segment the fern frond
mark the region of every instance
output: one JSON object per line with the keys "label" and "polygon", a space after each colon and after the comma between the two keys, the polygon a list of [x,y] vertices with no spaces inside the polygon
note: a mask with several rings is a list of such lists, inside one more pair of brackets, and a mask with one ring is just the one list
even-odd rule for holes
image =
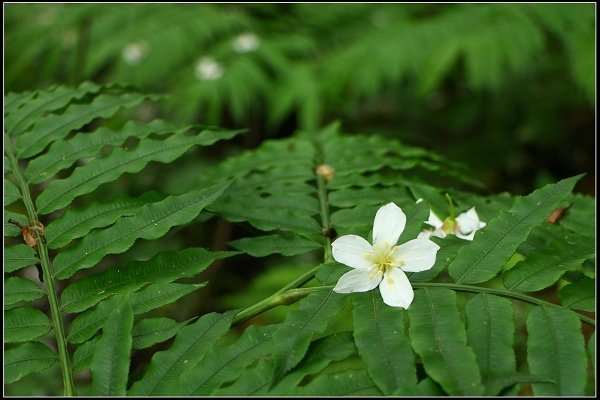
{"label": "fern frond", "polygon": [[46,291],[42,289],[31,280],[19,277],[11,277],[4,280],[4,303],[5,307],[14,305],[22,301],[29,302],[40,298],[46,295]]}
{"label": "fern frond", "polygon": [[48,333],[52,328],[51,324],[47,316],[41,311],[35,308],[29,307],[17,307],[9,310],[5,310],[4,315],[4,342],[11,343],[27,342],[41,337]]}
{"label": "fern frond", "polygon": [[40,372],[54,365],[58,360],[56,355],[53,350],[43,343],[32,341],[23,344],[15,348],[6,349],[4,353],[4,375],[5,383],[13,383],[28,375]]}

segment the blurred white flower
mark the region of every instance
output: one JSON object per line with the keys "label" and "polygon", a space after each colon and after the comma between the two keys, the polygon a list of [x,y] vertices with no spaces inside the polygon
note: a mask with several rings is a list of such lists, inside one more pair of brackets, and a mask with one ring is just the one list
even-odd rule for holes
{"label": "blurred white flower", "polygon": [[420,233],[417,237],[426,238],[432,236],[436,236],[442,238],[449,234],[453,234],[462,239],[469,240],[473,240],[476,231],[486,226],[486,223],[480,220],[478,215],[473,206],[471,209],[454,218],[450,216],[443,221],[430,210],[429,219],[425,223],[433,227],[433,230],[426,230]]}
{"label": "blurred white flower", "polygon": [[122,53],[122,57],[125,63],[132,66],[137,65],[146,55],[148,50],[148,46],[146,42],[142,41],[139,41],[130,43],[123,49]]}
{"label": "blurred white flower", "polygon": [[423,238],[414,239],[400,245],[395,245],[406,225],[406,217],[402,210],[394,203],[388,203],[377,211],[374,221],[373,230],[373,245],[363,238],[356,235],[345,235],[338,238],[332,243],[332,254],[335,260],[354,269],[342,276],[337,283],[333,290],[338,293],[366,292],[378,286],[384,302],[388,305],[407,309],[414,298],[414,292],[405,272],[417,272],[430,269],[434,265],[436,258],[436,254],[440,247],[431,240]]}
{"label": "blurred white flower", "polygon": [[248,53],[254,51],[259,47],[260,43],[258,37],[254,33],[248,32],[239,35],[234,39],[233,46],[234,50],[239,53]]}
{"label": "blurred white flower", "polygon": [[224,71],[220,64],[215,60],[211,57],[202,57],[198,62],[196,66],[195,73],[196,78],[200,80],[210,81],[217,80],[222,77]]}

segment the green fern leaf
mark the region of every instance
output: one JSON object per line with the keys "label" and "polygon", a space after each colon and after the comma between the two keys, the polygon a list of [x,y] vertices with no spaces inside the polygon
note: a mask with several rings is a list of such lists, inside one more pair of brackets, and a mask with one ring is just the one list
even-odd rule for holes
{"label": "green fern leaf", "polygon": [[[304,356],[314,335],[324,331],[329,321],[342,307],[345,296],[335,293],[330,289],[321,289],[309,295],[298,303],[298,308],[289,313],[273,335],[274,379],[278,380],[290,370],[297,365]],[[325,280],[329,282],[333,281],[332,277],[340,270],[335,269],[327,272]]]}
{"label": "green fern leaf", "polygon": [[72,364],[73,371],[82,372],[87,369],[91,369],[92,359],[95,352],[95,346],[97,341],[99,337],[97,336],[89,340],[78,346],[73,355],[73,359]]}
{"label": "green fern leaf", "polygon": [[66,339],[71,343],[80,344],[92,338],[95,334],[102,326],[111,313],[117,305],[118,297],[114,296],[101,302],[94,308],[80,314],[75,317],[69,326],[69,333]]}
{"label": "green fern leaf", "polygon": [[168,304],[174,303],[176,300],[205,286],[207,282],[197,284],[186,284],[172,283],[154,284],[136,293],[131,296],[131,306],[135,314],[141,314]]}
{"label": "green fern leaf", "polygon": [[30,247],[24,244],[18,244],[4,249],[4,273],[12,272],[24,267],[32,266],[40,262],[34,250]]}
{"label": "green fern leaf", "polygon": [[80,237],[87,235],[92,229],[105,227],[113,224],[120,218],[126,216],[134,216],[140,207],[150,202],[162,200],[161,196],[153,192],[149,192],[138,198],[122,198],[107,202],[95,202],[81,208],[74,208],[67,210],[62,217],[50,223],[45,229],[45,235],[48,247],[54,249],[62,247],[71,241]]}
{"label": "green fern leaf", "polygon": [[328,375],[321,375],[305,386],[299,388],[294,395],[301,396],[314,396],[318,397],[337,396],[381,396],[382,394],[365,370],[356,370]]}
{"label": "green fern leaf", "polygon": [[40,337],[50,332],[52,326],[47,316],[41,311],[37,309],[29,307],[18,307],[9,310],[5,310],[4,315],[4,341],[7,343],[26,342]]}
{"label": "green fern leaf", "polygon": [[[148,139],[141,141],[137,147],[131,150],[120,148],[115,149],[106,157],[95,159],[86,165],[76,168],[72,175],[64,179],[53,181],[35,201],[39,214],[46,214],[64,207],[71,203],[74,198],[92,191],[102,184],[113,181],[124,173],[132,173],[137,172],[144,168],[148,162],[153,161],[165,163],[171,162],[181,156],[193,145],[201,145],[214,143],[215,137],[213,132],[208,131],[196,136],[188,136],[182,133],[174,135],[164,140],[158,140]],[[222,139],[227,139],[236,135],[240,131],[225,131],[220,133]]]}
{"label": "green fern leaf", "polygon": [[586,382],[586,371],[587,361],[585,353],[584,342],[579,319],[574,312],[568,310],[539,306],[531,311],[527,319],[527,330],[528,334],[527,347],[527,359],[531,373],[552,381],[554,383],[536,383],[532,384],[534,396],[583,396]]}
{"label": "green fern leaf", "polygon": [[129,303],[129,297],[125,296],[118,296],[117,305],[104,325],[102,335],[96,342],[91,364],[92,380],[92,391],[94,395],[103,396],[124,396],[126,392],[132,344],[131,332],[133,324],[133,312]]}
{"label": "green fern leaf", "polygon": [[19,190],[15,184],[8,180],[4,178],[4,195],[3,199],[5,207],[21,199],[21,194]]}
{"label": "green fern leaf", "polygon": [[170,196],[163,201],[142,206],[135,217],[122,218],[109,228],[102,230],[97,233],[87,235],[79,244],[73,248],[60,253],[54,260],[55,276],[60,279],[67,279],[79,270],[92,267],[107,254],[117,254],[127,250],[138,238],[149,239],[156,239],[162,236],[173,226],[187,223],[197,216],[204,207],[217,199],[226,188],[228,184],[220,184],[199,191],[195,191],[179,196]]}
{"label": "green fern leaf", "polygon": [[595,340],[596,336],[594,331],[590,337],[587,348],[588,348],[588,354],[589,354],[594,373],[595,373],[596,369],[595,358]]}
{"label": "green fern leaf", "polygon": [[28,223],[27,217],[25,215],[7,210],[4,210],[4,236],[9,237],[21,236],[21,231],[18,227],[13,224],[8,222],[11,219],[17,221],[23,225]]}
{"label": "green fern leaf", "polygon": [[352,296],[354,331],[354,338],[359,352],[367,367],[370,377],[385,396],[394,392],[397,388],[415,386],[417,382],[416,369],[414,357],[405,329],[402,310],[385,305],[376,290],[365,293],[357,293]]}
{"label": "green fern leaf", "polygon": [[[513,346],[515,329],[513,319],[512,307],[510,301],[496,296],[481,293],[471,298],[466,305],[467,329],[467,339],[470,346],[474,351],[481,374],[482,379],[487,388],[487,381],[500,376],[514,375],[516,371],[516,361]],[[498,395],[499,391],[491,394]]]}
{"label": "green fern leaf", "polygon": [[58,360],[57,355],[47,345],[35,341],[22,344],[16,348],[6,349],[4,353],[4,380],[5,384],[13,383],[28,375],[40,372],[54,365]]}
{"label": "green fern leaf", "polygon": [[112,116],[121,108],[128,108],[136,106],[147,99],[157,99],[157,96],[151,96],[134,93],[127,93],[119,95],[112,95],[106,94],[97,96],[93,101],[88,104],[71,104],[63,114],[53,114],[40,120],[28,131],[18,136],[15,146],[16,151],[19,158],[29,158],[36,155],[41,152],[50,144],[54,141],[61,139],[68,135],[72,131],[81,128],[87,123],[97,118],[104,118]]}
{"label": "green fern leaf", "polygon": [[130,120],[120,129],[115,131],[105,127],[100,128],[91,133],[81,133],[68,140],[59,140],[54,142],[47,152],[31,160],[24,172],[25,177],[28,183],[39,183],[52,178],[60,171],[73,165],[80,159],[97,155],[104,146],[119,146],[129,137],[143,139],[152,133],[161,134],[171,132],[186,132],[190,127],[177,129],[171,124],[161,120],[155,120],[144,124]]}
{"label": "green fern leaf", "polygon": [[[334,361],[340,361],[358,353],[354,343],[354,339],[351,332],[341,332],[335,334],[329,335],[311,342],[310,346],[305,356],[299,364],[270,390],[267,391],[261,390],[260,395],[276,396],[280,396],[293,393],[305,378],[310,375],[315,375],[319,373]],[[270,380],[266,380],[265,382],[265,389]]]}
{"label": "green fern leaf", "polygon": [[582,175],[573,177],[563,180],[555,184],[549,184],[525,197],[520,197],[516,199],[512,208],[507,212],[501,212],[499,216],[489,221],[486,227],[476,233],[474,241],[459,251],[456,258],[449,266],[449,272],[456,283],[479,283],[488,280],[496,275],[505,263],[512,255],[519,244],[525,240],[532,229],[543,222],[560,201],[568,195]]}
{"label": "green fern leaf", "polygon": [[244,335],[233,344],[228,346],[214,346],[195,367],[185,372],[181,375],[176,393],[184,395],[209,395],[222,384],[234,380],[242,373],[244,368],[254,362],[259,358],[268,354],[271,346],[271,336],[275,327],[272,325],[262,327],[252,326],[245,330]]}
{"label": "green fern leaf", "polygon": [[444,238],[431,237],[430,239],[441,247],[437,252],[435,264],[428,270],[414,273],[408,272],[407,275],[411,282],[426,282],[430,281],[439,275],[455,258],[458,251],[470,242],[468,242],[453,235],[449,235]]}
{"label": "green fern leaf", "polygon": [[[255,368],[246,368],[243,373],[235,382],[228,386],[223,387],[213,392],[212,396],[262,396],[266,395],[268,387],[273,378],[273,363],[271,359],[261,359]],[[272,391],[267,392],[272,394]]]}
{"label": "green fern leaf", "polygon": [[7,118],[21,108],[26,104],[31,101],[32,98],[37,95],[37,92],[25,91],[26,92],[14,93],[16,92],[8,93],[4,98],[4,112],[5,118]]}
{"label": "green fern leaf", "polygon": [[511,291],[537,291],[553,285],[566,271],[579,269],[584,261],[594,257],[595,251],[595,241],[588,237],[577,234],[558,237],[542,248],[537,249],[528,255],[526,259],[518,263],[504,274],[504,286]]}
{"label": "green fern leaf", "polygon": [[594,197],[581,195],[582,194],[574,194],[570,199],[570,206],[566,209],[562,218],[558,220],[559,225],[569,230],[591,237],[595,237],[595,227],[588,222],[596,219],[596,201]]}
{"label": "green fern leaf", "polygon": [[30,301],[38,299],[46,295],[46,292],[31,280],[19,277],[11,277],[4,280],[4,304],[5,306],[13,305],[21,301]]}
{"label": "green fern leaf", "polygon": [[454,292],[447,289],[420,289],[415,292],[415,297],[408,311],[410,322],[410,334],[412,347],[421,358],[426,372],[433,379],[441,385],[449,395],[481,395],[483,391],[480,375],[475,356],[471,348],[467,346],[465,329],[461,321],[456,304],[456,296]]}
{"label": "green fern leaf", "polygon": [[47,90],[36,92],[36,96],[9,114],[5,120],[5,131],[12,136],[19,135],[29,128],[46,113],[59,110],[71,102],[81,98],[87,94],[95,94],[103,87],[90,82],[84,82],[77,88],[72,88],[64,86],[60,86]]}
{"label": "green fern leaf", "polygon": [[236,312],[230,312],[223,314],[211,313],[203,316],[196,322],[183,328],[176,337],[174,343],[169,349],[155,353],[143,378],[133,384],[128,392],[129,396],[146,396],[173,393],[178,385],[177,380],[183,372],[195,366],[204,356],[207,351],[226,333]]}
{"label": "green fern leaf", "polygon": [[581,310],[589,312],[595,312],[595,280],[584,276],[576,282],[562,287],[559,292],[559,297],[562,305],[571,309]]}
{"label": "green fern leaf", "polygon": [[552,383],[551,380],[534,375],[528,374],[514,374],[507,376],[499,376],[493,377],[486,382],[486,389],[484,395],[487,396],[498,396],[506,394],[504,391],[514,385],[526,383]]}
{"label": "green fern leaf", "polygon": [[419,382],[415,387],[411,388],[400,388],[393,392],[393,396],[411,396],[434,397],[439,397],[447,395],[443,390],[434,380],[428,377]]}
{"label": "green fern leaf", "polygon": [[61,295],[61,309],[67,312],[80,312],[96,304],[103,299],[113,294],[120,294],[136,290],[148,283],[167,283],[177,279],[196,275],[209,266],[214,261],[228,257],[238,253],[234,252],[210,252],[202,248],[190,248],[178,251],[163,252],[146,261],[134,261],[121,268],[109,268],[99,273],[86,276],[76,281],[65,288]]}
{"label": "green fern leaf", "polygon": [[132,349],[141,349],[149,347],[157,343],[164,342],[177,334],[184,326],[188,324],[190,320],[179,322],[168,318],[160,317],[158,318],[149,318],[141,320],[135,323],[132,330],[132,336],[133,340],[132,345]]}
{"label": "green fern leaf", "polygon": [[285,256],[291,256],[305,253],[322,247],[322,244],[311,240],[296,236],[284,236],[275,234],[271,235],[241,239],[228,242],[229,245],[236,249],[244,252],[254,257],[264,257],[273,254],[281,254]]}

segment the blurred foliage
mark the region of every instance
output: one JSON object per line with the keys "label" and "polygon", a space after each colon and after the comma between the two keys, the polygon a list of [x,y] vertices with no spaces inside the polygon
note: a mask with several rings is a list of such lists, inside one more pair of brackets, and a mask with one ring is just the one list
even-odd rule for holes
{"label": "blurred foliage", "polygon": [[348,132],[381,133],[439,151],[453,159],[465,161],[491,191],[506,190],[523,194],[552,181],[587,170],[579,190],[595,193],[593,165],[595,78],[595,5],[584,4],[239,4],[5,4],[5,83],[7,91],[22,91],[57,83],[77,84],[84,80],[134,83],[144,90],[172,94],[164,108],[144,110],[147,120],[158,114],[184,123],[197,122],[251,128],[244,145],[254,147],[266,137],[287,136],[297,129],[313,130],[337,118]]}

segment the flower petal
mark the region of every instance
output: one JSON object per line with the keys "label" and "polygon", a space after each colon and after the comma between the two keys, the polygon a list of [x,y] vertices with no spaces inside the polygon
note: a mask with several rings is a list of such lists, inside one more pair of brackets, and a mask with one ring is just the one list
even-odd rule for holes
{"label": "flower petal", "polygon": [[407,309],[411,303],[414,297],[414,293],[411,285],[405,273],[400,268],[393,268],[386,272],[379,286],[384,303],[393,307],[400,307]]}
{"label": "flower petal", "polygon": [[443,225],[443,221],[436,215],[430,209],[429,217],[427,221],[425,221],[425,223],[437,229],[442,227],[441,226]]}
{"label": "flower petal", "polygon": [[466,235],[461,233],[458,229],[455,233],[455,235],[459,238],[472,241],[474,238],[474,237],[476,230],[474,230],[470,233]]}
{"label": "flower petal", "polygon": [[474,206],[466,212],[462,213],[455,219],[458,224],[458,229],[464,236],[476,230],[481,228],[480,224],[480,220],[478,215],[476,212]]}
{"label": "flower petal", "polygon": [[354,268],[370,270],[372,266],[372,264],[366,256],[373,253],[373,248],[369,242],[360,236],[354,235],[345,235],[336,239],[332,244],[332,254],[335,260],[343,264]]}
{"label": "flower petal", "polygon": [[375,288],[380,282],[383,277],[372,270],[358,269],[354,269],[344,274],[338,281],[333,290],[338,293],[366,292]]}
{"label": "flower petal", "polygon": [[392,255],[395,261],[400,259],[405,264],[401,267],[403,271],[412,272],[418,272],[430,269],[435,263],[437,250],[438,251],[441,247],[429,239],[421,238],[417,238],[396,247]]}
{"label": "flower petal", "polygon": [[395,203],[391,202],[380,208],[377,212],[374,220],[373,233],[373,245],[387,243],[392,246],[396,244],[401,234],[405,227],[406,221],[406,217],[404,213]]}

